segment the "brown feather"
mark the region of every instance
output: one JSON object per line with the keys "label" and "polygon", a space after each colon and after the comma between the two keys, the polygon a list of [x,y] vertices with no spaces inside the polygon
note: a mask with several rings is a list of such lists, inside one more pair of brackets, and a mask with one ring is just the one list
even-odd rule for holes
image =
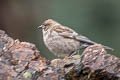
{"label": "brown feather", "polygon": [[72,33],[74,32],[69,29],[65,28],[64,28],[57,26],[53,29],[53,30],[59,33],[68,32],[68,33]]}

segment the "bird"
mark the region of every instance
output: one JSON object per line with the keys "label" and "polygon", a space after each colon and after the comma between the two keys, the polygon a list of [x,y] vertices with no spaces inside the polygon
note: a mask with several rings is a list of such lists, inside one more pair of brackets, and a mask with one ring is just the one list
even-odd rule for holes
{"label": "bird", "polygon": [[[43,41],[46,46],[50,51],[51,52],[55,55],[59,57],[64,57],[72,55],[73,53],[79,50],[84,49],[91,45],[97,44],[99,44],[95,42],[82,35],[77,33],[77,32],[70,28],[61,24],[56,21],[52,19],[48,19],[44,21],[41,26],[38,27],[38,29],[42,29],[43,39]],[[113,49],[107,46],[102,45],[103,47],[104,48],[109,50],[113,50]]]}

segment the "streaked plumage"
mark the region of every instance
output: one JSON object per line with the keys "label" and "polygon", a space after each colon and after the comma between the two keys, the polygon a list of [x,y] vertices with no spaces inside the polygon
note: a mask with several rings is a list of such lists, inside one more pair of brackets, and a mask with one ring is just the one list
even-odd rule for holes
{"label": "streaked plumage", "polygon": [[[90,40],[87,37],[80,35],[72,29],[66,26],[64,26],[57,22],[51,19],[49,19],[45,21],[39,28],[42,28],[43,35],[43,39],[45,44],[51,52],[55,54],[56,56],[63,57],[71,55],[72,53],[80,49],[83,49],[89,46],[90,45],[97,44],[97,43]],[[108,49],[112,50],[113,49],[106,46],[102,46],[106,49]]]}

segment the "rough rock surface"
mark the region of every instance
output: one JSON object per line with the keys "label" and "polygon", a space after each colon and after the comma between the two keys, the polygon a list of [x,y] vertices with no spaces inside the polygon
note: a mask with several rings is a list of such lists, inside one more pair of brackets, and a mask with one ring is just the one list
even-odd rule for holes
{"label": "rough rock surface", "polygon": [[108,54],[107,53],[102,47],[100,44],[93,45],[84,50],[83,54],[80,59],[80,55],[75,55],[71,57],[66,57],[63,59],[54,59],[50,61],[40,56],[40,54],[38,50],[34,44],[27,42],[20,42],[19,40],[15,40],[8,36],[4,31],[0,30],[0,80],[119,80],[120,76],[120,59],[112,55]]}
{"label": "rough rock surface", "polygon": [[67,79],[70,80],[68,79],[73,80],[120,80],[120,59],[112,55],[106,53],[106,52],[102,46],[98,44],[94,45],[93,45],[85,49],[82,55],[81,59],[81,63],[79,65],[75,65],[73,69],[66,74]]}

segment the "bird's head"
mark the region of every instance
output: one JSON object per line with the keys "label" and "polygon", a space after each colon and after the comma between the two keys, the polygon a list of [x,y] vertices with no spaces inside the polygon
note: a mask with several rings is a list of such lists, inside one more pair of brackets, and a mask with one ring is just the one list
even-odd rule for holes
{"label": "bird's head", "polygon": [[44,31],[48,31],[47,30],[52,28],[56,26],[57,25],[61,25],[59,23],[51,19],[47,19],[49,20],[44,21],[41,26],[37,27],[40,29],[43,29]]}

